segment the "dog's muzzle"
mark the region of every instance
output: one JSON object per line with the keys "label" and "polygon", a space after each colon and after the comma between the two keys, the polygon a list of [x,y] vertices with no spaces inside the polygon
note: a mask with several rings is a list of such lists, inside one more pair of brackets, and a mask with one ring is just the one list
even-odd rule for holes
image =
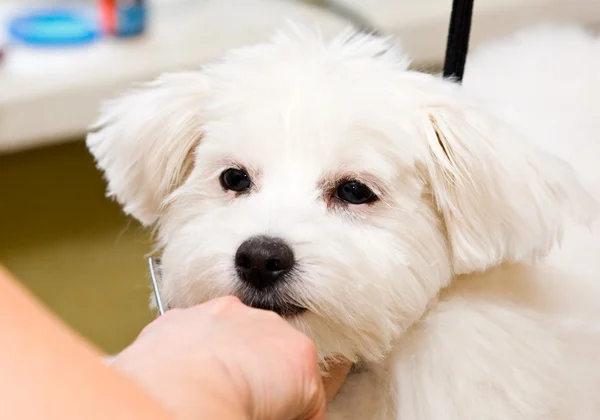
{"label": "dog's muzzle", "polygon": [[286,287],[290,280],[296,264],[294,254],[290,246],[283,239],[265,236],[256,236],[248,239],[239,246],[235,256],[235,269],[241,284],[238,295],[245,304],[256,308],[274,311],[283,316],[292,316],[301,313],[305,309],[289,302],[290,298],[286,298]]}

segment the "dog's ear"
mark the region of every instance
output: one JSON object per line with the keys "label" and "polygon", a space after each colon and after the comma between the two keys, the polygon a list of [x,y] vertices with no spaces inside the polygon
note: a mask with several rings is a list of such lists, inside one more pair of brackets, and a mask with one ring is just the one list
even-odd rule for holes
{"label": "dog's ear", "polygon": [[167,195],[183,183],[193,164],[193,151],[202,136],[202,108],[209,90],[207,80],[201,72],[166,74],[138,90],[126,94],[105,104],[100,118],[91,128],[87,138],[87,144],[100,169],[104,171],[108,184],[108,194],[116,199],[124,208],[125,212],[132,215],[146,225],[154,223],[158,217],[161,204]]}
{"label": "dog's ear", "polygon": [[537,258],[544,256],[562,237],[563,226],[569,218],[582,223],[591,223],[596,213],[596,203],[580,184],[572,169],[567,163],[540,150],[523,138],[507,124],[482,111],[480,107],[461,98],[462,93],[457,88],[450,88],[448,97],[436,96],[434,104],[425,106],[420,116],[422,133],[427,140],[428,154],[425,165],[437,209],[443,218],[452,252],[453,266],[456,275],[477,271],[504,262],[513,262],[532,257]]}

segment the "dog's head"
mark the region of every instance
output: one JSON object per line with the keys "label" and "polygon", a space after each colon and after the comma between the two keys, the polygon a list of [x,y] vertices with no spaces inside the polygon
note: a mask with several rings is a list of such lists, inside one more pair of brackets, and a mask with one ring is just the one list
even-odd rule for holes
{"label": "dog's head", "polygon": [[395,339],[424,313],[429,302],[455,275],[482,270],[497,264],[542,256],[559,240],[566,216],[584,219],[591,214],[591,203],[566,164],[537,150],[462,95],[459,86],[432,76],[408,71],[406,60],[388,40],[351,33],[328,42],[301,33],[277,37],[270,43],[239,49],[203,71],[166,75],[144,88],[109,103],[87,142],[109,182],[109,191],[129,213],[147,225],[157,225],[159,244],[164,248],[162,294],[170,307],[192,305],[217,296],[235,294],[249,305],[275,310],[316,340],[322,355],[340,354],[375,361],[387,352]]}

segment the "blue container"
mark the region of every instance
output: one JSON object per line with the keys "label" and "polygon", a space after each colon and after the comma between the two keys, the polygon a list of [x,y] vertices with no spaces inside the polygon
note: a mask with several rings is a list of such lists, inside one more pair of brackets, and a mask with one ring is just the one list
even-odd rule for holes
{"label": "blue container", "polygon": [[43,46],[68,46],[86,44],[95,40],[99,36],[99,32],[96,22],[92,19],[88,18],[85,14],[66,9],[47,9],[33,12],[16,17],[9,24],[8,30],[11,37],[17,41],[32,45]]}
{"label": "blue container", "polygon": [[120,36],[125,37],[138,35],[144,32],[146,28],[147,14],[146,6],[143,1],[136,1],[129,4],[122,4],[122,2],[117,2],[116,36]]}

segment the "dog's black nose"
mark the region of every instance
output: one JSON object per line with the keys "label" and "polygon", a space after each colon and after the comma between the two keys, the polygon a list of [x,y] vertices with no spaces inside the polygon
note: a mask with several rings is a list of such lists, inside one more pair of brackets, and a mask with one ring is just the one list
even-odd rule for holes
{"label": "dog's black nose", "polygon": [[263,289],[273,284],[293,268],[294,262],[294,255],[290,247],[282,239],[263,236],[257,236],[249,239],[242,243],[236,252],[235,261],[236,269],[240,278],[245,282],[257,289]]}

